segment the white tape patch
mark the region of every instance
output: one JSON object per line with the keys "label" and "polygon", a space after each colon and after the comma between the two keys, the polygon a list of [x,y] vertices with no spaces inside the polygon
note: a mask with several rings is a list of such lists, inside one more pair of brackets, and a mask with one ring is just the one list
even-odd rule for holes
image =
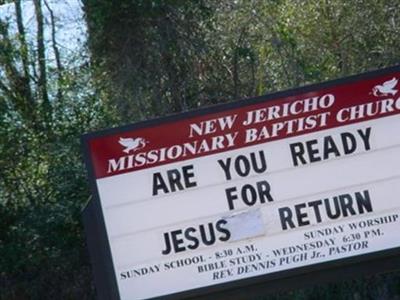
{"label": "white tape patch", "polygon": [[260,209],[253,209],[245,212],[237,213],[224,218],[228,222],[226,228],[230,231],[231,235],[229,241],[233,242],[245,239],[253,238],[258,236],[265,235],[265,226],[263,222],[262,215]]}

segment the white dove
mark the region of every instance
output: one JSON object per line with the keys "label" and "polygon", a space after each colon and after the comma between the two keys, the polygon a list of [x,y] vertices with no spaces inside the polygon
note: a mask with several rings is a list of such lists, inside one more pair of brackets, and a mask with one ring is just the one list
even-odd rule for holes
{"label": "white dove", "polygon": [[393,79],[389,80],[385,82],[381,85],[376,85],[373,89],[373,94],[376,96],[385,96],[389,94],[394,95],[396,94],[398,90],[394,89],[398,82],[398,78],[397,80],[394,76]]}
{"label": "white dove", "polygon": [[133,138],[124,138],[120,137],[119,141],[118,141],[120,145],[124,146],[126,148],[122,151],[124,152],[128,154],[129,154],[129,152],[133,150],[134,151],[138,149],[143,148],[146,144],[147,143],[145,139],[140,137],[135,139]]}

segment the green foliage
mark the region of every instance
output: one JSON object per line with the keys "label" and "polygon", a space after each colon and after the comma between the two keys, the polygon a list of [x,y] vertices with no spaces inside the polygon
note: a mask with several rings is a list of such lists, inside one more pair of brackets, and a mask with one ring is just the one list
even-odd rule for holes
{"label": "green foliage", "polygon": [[[35,44],[26,40],[24,30],[19,30],[17,35],[10,33],[8,22],[0,21],[0,299],[92,299],[94,295],[91,278],[91,273],[81,221],[81,210],[90,197],[81,152],[80,137],[82,133],[101,127],[112,125],[113,119],[111,106],[106,108],[94,92],[92,75],[93,69],[76,62],[83,61],[80,57],[72,58],[70,63],[65,63],[60,69],[47,61],[39,61]],[[48,94],[44,96],[40,84],[40,67],[44,67],[47,74],[46,89]],[[46,96],[50,100],[49,105],[44,105]]]}
{"label": "green foliage", "polygon": [[[0,112],[0,145],[0,217],[0,263],[1,277],[0,286],[2,299],[83,299],[93,296],[90,269],[84,243],[83,229],[81,223],[81,209],[89,198],[86,176],[81,155],[80,134],[104,125],[105,120],[110,120],[94,95],[85,92],[88,87],[82,88],[89,82],[79,82],[81,78],[69,78],[63,87],[64,95],[60,102],[53,100],[52,124],[45,124],[45,129],[38,130],[7,104]],[[79,70],[79,76],[83,77],[88,70]]]}
{"label": "green foliage", "polygon": [[191,71],[204,69],[203,62],[206,57],[206,42],[201,27],[206,25],[207,19],[212,11],[200,1],[122,1],[118,2],[102,1],[92,1],[86,0],[85,7],[90,32],[89,39],[94,60],[100,67],[97,76],[98,80],[104,83],[106,97],[116,104],[123,122],[137,120],[193,108],[199,105],[195,100],[205,87],[197,78],[201,75]]}
{"label": "green foliage", "polygon": [[236,99],[264,94],[269,92],[326,80],[395,64],[399,61],[399,33],[396,25],[399,21],[400,4],[395,1],[380,0],[336,1],[294,1],[290,0],[270,1],[247,0],[227,1],[97,1],[85,0],[85,7],[89,26],[91,51],[95,62],[101,67],[97,77],[106,84],[104,91],[121,113],[121,121],[126,122]]}

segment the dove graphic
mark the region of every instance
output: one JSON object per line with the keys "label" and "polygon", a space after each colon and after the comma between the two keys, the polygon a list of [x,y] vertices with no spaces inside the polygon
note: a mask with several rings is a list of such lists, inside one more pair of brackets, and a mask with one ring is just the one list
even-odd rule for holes
{"label": "dove graphic", "polygon": [[381,85],[376,85],[373,89],[373,95],[376,96],[386,96],[390,94],[392,96],[396,94],[398,90],[394,89],[396,86],[398,82],[398,78],[397,80],[394,76],[393,79],[389,80],[385,82]]}
{"label": "dove graphic", "polygon": [[142,148],[145,147],[146,143],[149,143],[143,138],[141,138],[139,137],[135,139],[136,138],[126,138],[120,137],[118,142],[121,145],[126,148],[122,151],[124,152],[128,154],[129,154],[130,151],[134,151]]}

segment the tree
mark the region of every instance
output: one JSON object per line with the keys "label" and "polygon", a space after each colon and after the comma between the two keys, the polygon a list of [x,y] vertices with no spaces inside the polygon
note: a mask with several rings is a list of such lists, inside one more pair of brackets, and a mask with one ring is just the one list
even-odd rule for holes
{"label": "tree", "polygon": [[205,66],[204,60],[207,54],[205,39],[202,28],[207,26],[208,17],[211,13],[210,8],[201,1],[192,2],[167,0],[155,1],[125,1],[115,2],[86,0],[84,4],[90,33],[89,38],[93,61],[102,72],[98,75],[104,84],[106,95],[111,102],[117,106],[124,122],[143,119],[153,116],[186,110],[202,105],[202,101],[211,101],[201,96],[207,88],[202,77]]}
{"label": "tree", "polygon": [[[83,57],[77,54],[70,60],[62,56],[56,30],[59,25],[49,2],[42,0],[33,1],[34,22],[37,26],[32,39],[23,12],[29,4],[17,0],[13,2],[15,19],[0,20],[0,224],[0,299],[85,299],[93,297],[90,268],[84,244],[84,237],[81,222],[81,210],[89,197],[80,146],[80,134],[100,126],[111,119],[95,96],[92,87],[91,70]],[[45,30],[51,32],[50,39],[46,40]]]}

